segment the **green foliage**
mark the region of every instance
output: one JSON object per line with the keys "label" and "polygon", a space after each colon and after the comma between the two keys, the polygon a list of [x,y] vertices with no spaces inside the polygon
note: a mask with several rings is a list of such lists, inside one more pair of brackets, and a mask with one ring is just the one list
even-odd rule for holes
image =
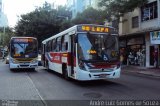
{"label": "green foliage", "polygon": [[133,11],[135,8],[140,7],[147,3],[148,0],[101,0],[99,3],[99,7],[103,7],[104,9],[104,11],[107,17],[108,17],[108,21],[111,21],[112,19],[112,17],[114,17],[118,19],[119,19],[119,17],[123,15],[125,13]]}
{"label": "green foliage", "polygon": [[62,24],[66,19],[65,17],[69,16],[69,14],[70,12],[66,10],[66,7],[64,7],[60,6],[56,9],[51,8],[51,4],[45,2],[42,7],[38,7],[33,11],[29,13],[22,15],[15,28],[16,36],[28,36],[35,37],[37,38],[39,42],[39,47],[40,45],[42,40],[43,40],[58,33],[59,33]]}
{"label": "green foliage", "polygon": [[4,45],[3,46],[7,45],[8,46],[10,39],[10,38],[14,36],[14,33],[13,28],[7,27],[5,29],[1,27],[0,30],[0,34],[1,40],[0,38],[1,41],[0,42],[1,44],[0,45]]}
{"label": "green foliage", "polygon": [[91,8],[88,8],[81,13],[78,13],[75,19],[74,18],[72,22],[75,24],[104,24],[104,18],[102,12],[99,10],[93,9],[95,8],[89,7]]}
{"label": "green foliage", "polygon": [[73,24],[72,20],[66,20],[62,22],[60,26],[61,26],[60,29],[60,31],[64,31],[65,29],[70,28],[70,27],[76,25],[74,24]]}
{"label": "green foliage", "polygon": [[146,0],[100,0],[99,4],[102,9],[103,7],[103,10],[97,10],[90,7],[91,8],[88,8],[81,13],[79,13],[75,19],[71,20],[70,21],[71,16],[71,12],[66,9],[67,8],[63,6],[59,6],[59,7],[55,9],[54,7],[52,8],[51,4],[50,4],[46,2],[40,7],[38,7],[33,11],[29,13],[21,15],[20,19],[17,24],[15,28],[15,35],[18,36],[28,36],[37,37],[40,45],[41,41],[62,31],[76,24],[104,24],[105,19],[106,20],[111,21],[113,16],[114,17],[118,19],[119,19],[120,16],[127,12],[133,11],[134,9],[135,8],[143,5],[148,1]]}

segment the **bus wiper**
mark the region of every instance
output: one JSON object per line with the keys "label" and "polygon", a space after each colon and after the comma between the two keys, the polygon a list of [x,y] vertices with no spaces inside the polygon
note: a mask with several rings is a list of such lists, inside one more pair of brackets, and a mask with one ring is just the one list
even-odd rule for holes
{"label": "bus wiper", "polygon": [[91,63],[100,62],[112,62],[109,60],[83,60],[85,59],[81,60],[83,59],[80,60],[87,63]]}
{"label": "bus wiper", "polygon": [[19,45],[23,50],[24,48],[21,44],[17,42],[18,46]]}

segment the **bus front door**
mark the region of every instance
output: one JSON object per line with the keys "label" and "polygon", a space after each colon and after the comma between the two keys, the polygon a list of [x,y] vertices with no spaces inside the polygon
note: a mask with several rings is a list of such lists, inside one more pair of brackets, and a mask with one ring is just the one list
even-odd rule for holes
{"label": "bus front door", "polygon": [[74,39],[74,35],[71,35],[70,38],[71,43],[70,43],[71,57],[71,76],[74,76],[74,68],[76,61],[75,63],[76,54],[75,50],[76,52],[75,47],[76,47],[75,44]]}

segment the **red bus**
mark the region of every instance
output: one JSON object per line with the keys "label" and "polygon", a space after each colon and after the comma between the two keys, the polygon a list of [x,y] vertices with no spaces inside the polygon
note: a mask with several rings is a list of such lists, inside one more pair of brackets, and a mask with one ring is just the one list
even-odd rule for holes
{"label": "red bus", "polygon": [[118,33],[116,29],[112,27],[108,27],[100,25],[84,24],[80,24],[82,25],[76,25],[62,32],[42,41],[42,65],[48,69],[51,70],[55,71],[63,75],[66,79],[68,78],[72,78],[74,79],[83,81],[84,80],[94,80],[112,78],[119,78],[121,69],[120,65],[119,56],[119,48],[118,37]]}

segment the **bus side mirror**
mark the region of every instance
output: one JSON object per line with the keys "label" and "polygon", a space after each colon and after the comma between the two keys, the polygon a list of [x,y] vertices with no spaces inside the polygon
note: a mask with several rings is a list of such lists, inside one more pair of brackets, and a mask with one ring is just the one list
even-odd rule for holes
{"label": "bus side mirror", "polygon": [[41,54],[41,50],[38,50],[38,54]]}
{"label": "bus side mirror", "polygon": [[75,36],[74,39],[74,43],[78,43],[78,36]]}

